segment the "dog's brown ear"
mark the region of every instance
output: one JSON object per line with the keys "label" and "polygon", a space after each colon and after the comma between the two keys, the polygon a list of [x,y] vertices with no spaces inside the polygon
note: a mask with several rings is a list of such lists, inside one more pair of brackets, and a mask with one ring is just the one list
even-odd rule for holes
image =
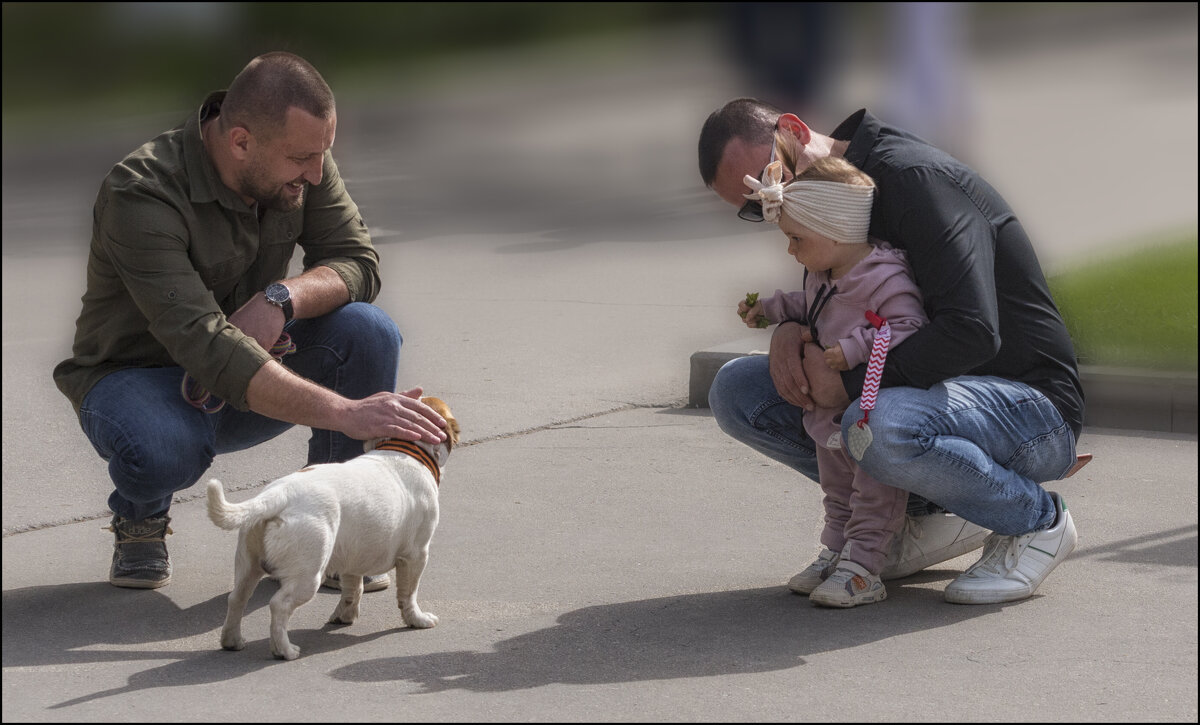
{"label": "dog's brown ear", "polygon": [[446,430],[451,449],[459,443],[460,432],[460,428],[457,421],[452,414],[447,404],[439,398],[433,397],[424,397],[420,400],[434,410],[445,419],[447,423]]}

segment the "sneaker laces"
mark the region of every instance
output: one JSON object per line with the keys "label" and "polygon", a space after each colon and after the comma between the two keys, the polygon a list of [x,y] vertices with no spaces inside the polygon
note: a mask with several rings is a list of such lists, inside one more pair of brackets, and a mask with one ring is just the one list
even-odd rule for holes
{"label": "sneaker laces", "polygon": [[970,574],[979,571],[1002,577],[1017,568],[1018,561],[1026,543],[1032,538],[1032,534],[1016,536],[1008,536],[993,534],[986,537],[984,553],[980,560],[970,567],[966,573]]}
{"label": "sneaker laces", "polygon": [[133,533],[125,529],[119,529],[113,522],[108,525],[100,528],[116,533],[118,538],[117,544],[121,545],[131,543],[150,543],[165,542],[165,536],[173,534],[173,530],[169,526],[164,524],[162,528],[146,529],[144,533]]}

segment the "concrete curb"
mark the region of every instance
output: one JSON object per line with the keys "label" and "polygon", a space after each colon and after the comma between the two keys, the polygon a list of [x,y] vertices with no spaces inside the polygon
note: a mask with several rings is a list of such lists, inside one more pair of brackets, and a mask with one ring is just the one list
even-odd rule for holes
{"label": "concrete curb", "polygon": [[[1081,366],[1080,372],[1086,401],[1085,426],[1189,434],[1197,434],[1197,374],[1185,372],[1163,372],[1092,366]],[[708,392],[717,371],[726,362],[746,355],[764,352],[770,338],[759,335],[736,340],[693,353],[690,359],[689,407],[707,407]]]}

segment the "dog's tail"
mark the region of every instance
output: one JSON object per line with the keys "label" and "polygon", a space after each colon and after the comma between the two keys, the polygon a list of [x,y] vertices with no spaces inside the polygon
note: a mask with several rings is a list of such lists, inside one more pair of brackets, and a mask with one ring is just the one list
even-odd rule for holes
{"label": "dog's tail", "polygon": [[266,496],[260,495],[241,504],[228,502],[225,498],[221,481],[212,478],[207,485],[207,509],[210,520],[219,527],[226,530],[238,529],[246,524],[273,516],[283,509],[283,502],[278,496],[270,495]]}

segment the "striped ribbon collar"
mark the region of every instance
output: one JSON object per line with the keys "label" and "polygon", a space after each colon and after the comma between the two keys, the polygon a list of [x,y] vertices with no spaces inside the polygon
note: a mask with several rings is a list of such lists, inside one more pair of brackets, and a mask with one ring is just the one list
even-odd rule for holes
{"label": "striped ribbon collar", "polygon": [[416,459],[421,463],[432,473],[436,484],[440,487],[440,469],[435,459],[428,451],[411,441],[390,438],[382,441],[376,445],[375,450],[381,450],[405,453]]}

